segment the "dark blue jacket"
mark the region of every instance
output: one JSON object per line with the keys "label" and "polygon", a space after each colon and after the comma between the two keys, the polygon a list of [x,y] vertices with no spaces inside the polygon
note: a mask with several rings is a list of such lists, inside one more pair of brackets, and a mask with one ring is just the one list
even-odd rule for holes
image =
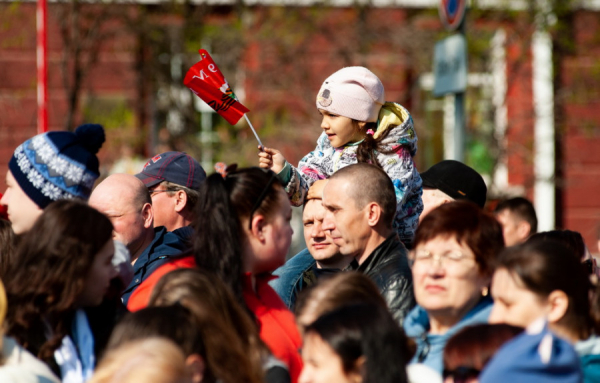
{"label": "dark blue jacket", "polygon": [[134,275],[133,279],[122,295],[123,304],[127,305],[128,299],[135,290],[151,273],[174,257],[179,255],[191,249],[191,238],[193,234],[193,229],[189,226],[183,227],[168,233],[165,227],[161,226],[154,229],[155,233],[154,239],[138,258],[133,266],[134,268]]}
{"label": "dark blue jacket", "polygon": [[277,292],[289,309],[293,309],[295,302],[297,293],[302,280],[302,276],[305,271],[310,269],[316,265],[316,262],[307,249],[305,249],[290,259],[282,266],[273,272],[273,275],[279,277],[269,281],[269,285]]}
{"label": "dark blue jacket", "polygon": [[[314,259],[308,250],[309,249],[305,249],[290,259],[272,274],[278,277],[269,281],[269,285],[275,290],[282,299],[288,308],[293,311],[298,294],[304,289],[310,286],[323,277],[327,278],[343,270],[328,268],[318,268]],[[349,266],[344,270],[350,270]]]}

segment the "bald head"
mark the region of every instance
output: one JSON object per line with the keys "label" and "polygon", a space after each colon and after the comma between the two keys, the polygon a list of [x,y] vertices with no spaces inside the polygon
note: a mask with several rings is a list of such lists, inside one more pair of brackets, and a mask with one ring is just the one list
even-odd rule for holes
{"label": "bald head", "polygon": [[154,235],[153,226],[153,214],[150,196],[143,182],[134,176],[125,174],[115,174],[108,177],[93,190],[88,204],[106,215],[111,221],[114,227],[114,238],[120,240],[128,247],[133,259],[137,258],[152,240]]}
{"label": "bald head", "polygon": [[146,203],[151,203],[151,199],[148,190],[141,180],[132,175],[126,174],[113,174],[97,185],[90,197],[89,203],[93,206],[95,202],[106,200],[124,200],[125,203],[129,205],[134,205],[140,208]]}
{"label": "bald head", "polygon": [[382,210],[382,214],[381,221],[391,228],[393,223],[396,211],[396,199],[394,187],[392,182],[388,175],[380,168],[370,164],[362,163],[358,163],[343,168],[334,173],[329,179],[329,181],[339,181],[346,185],[346,190],[349,196],[355,203],[357,208],[361,209],[369,203],[374,202],[378,204]]}

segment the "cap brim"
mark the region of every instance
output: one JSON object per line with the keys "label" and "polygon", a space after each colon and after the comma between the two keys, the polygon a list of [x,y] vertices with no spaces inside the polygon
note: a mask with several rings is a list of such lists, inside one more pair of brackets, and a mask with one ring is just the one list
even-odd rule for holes
{"label": "cap brim", "polygon": [[422,187],[426,188],[437,189],[438,189],[438,185],[428,178],[426,172],[425,172],[421,174],[422,182]]}
{"label": "cap brim", "polygon": [[149,176],[143,173],[137,173],[139,174],[134,175],[143,182],[147,188],[153,187],[154,186],[164,181],[164,180],[155,177]]}
{"label": "cap brim", "polygon": [[455,199],[465,198],[456,192],[453,188],[448,185],[442,180],[437,179],[433,180],[427,176],[427,172],[421,173],[422,181],[422,187],[424,188],[437,189],[451,197]]}

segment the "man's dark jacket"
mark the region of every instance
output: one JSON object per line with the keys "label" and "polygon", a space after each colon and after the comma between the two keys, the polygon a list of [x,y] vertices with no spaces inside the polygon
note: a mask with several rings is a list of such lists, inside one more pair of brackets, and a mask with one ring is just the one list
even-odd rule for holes
{"label": "man's dark jacket", "polygon": [[406,248],[398,238],[397,234],[395,233],[378,246],[360,266],[358,266],[357,271],[362,272],[374,281],[388,305],[390,311],[396,320],[402,325],[403,319],[416,304],[414,297],[412,273],[408,263],[408,252]]}
{"label": "man's dark jacket", "polygon": [[189,226],[182,227],[169,233],[164,226],[160,226],[154,229],[155,235],[153,240],[150,245],[146,248],[138,258],[133,266],[134,268],[134,278],[122,294],[123,303],[127,305],[128,300],[133,292],[151,273],[164,264],[168,262],[175,256],[177,256],[187,251],[191,248],[191,238],[193,234],[193,229]]}

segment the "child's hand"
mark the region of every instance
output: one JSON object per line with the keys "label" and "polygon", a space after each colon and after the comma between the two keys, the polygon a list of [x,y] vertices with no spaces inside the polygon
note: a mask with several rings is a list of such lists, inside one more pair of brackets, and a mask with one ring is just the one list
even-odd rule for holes
{"label": "child's hand", "polygon": [[281,153],[278,150],[259,146],[259,166],[262,168],[270,169],[276,173],[278,173],[282,170],[285,165],[285,159]]}

